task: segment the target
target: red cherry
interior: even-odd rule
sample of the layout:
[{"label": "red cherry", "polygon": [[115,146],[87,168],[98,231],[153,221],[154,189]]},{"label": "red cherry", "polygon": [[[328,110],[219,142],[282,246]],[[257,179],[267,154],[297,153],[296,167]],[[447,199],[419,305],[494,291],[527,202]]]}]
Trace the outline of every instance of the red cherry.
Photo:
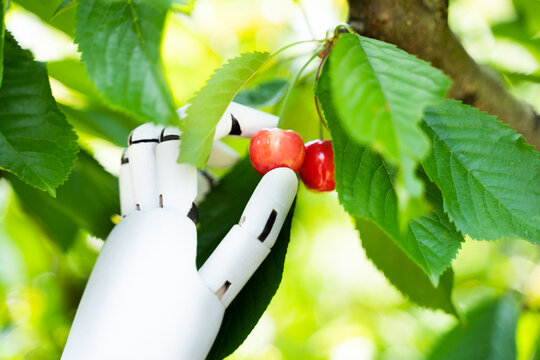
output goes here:
[{"label": "red cherry", "polygon": [[272,170],[279,167],[287,167],[296,172],[301,166],[303,162],[305,154],[304,144],[301,138],[296,132],[289,130],[284,130],[277,128],[272,129],[263,129],[258,132],[252,137],[249,148],[249,154],[252,165],[259,174],[263,175]]},{"label": "red cherry", "polygon": [[332,142],[329,140],[314,140],[306,144],[306,150],[305,159],[300,172],[301,179],[309,189],[322,192],[335,190],[334,169]]}]

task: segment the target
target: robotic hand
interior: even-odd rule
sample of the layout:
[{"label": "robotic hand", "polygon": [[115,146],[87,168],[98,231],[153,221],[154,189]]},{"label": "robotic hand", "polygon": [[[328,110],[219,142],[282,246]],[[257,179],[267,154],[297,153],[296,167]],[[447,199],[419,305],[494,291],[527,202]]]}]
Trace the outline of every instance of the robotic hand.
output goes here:
[{"label": "robotic hand", "polygon": [[[121,211],[124,218],[111,232],[97,260],[83,295],[62,356],[61,360],[190,360],[205,359],[219,330],[225,310],[269,253],[278,235],[296,194],[298,185],[296,175],[288,168],[273,169],[262,178],[243,212],[239,224],[234,226],[198,272],[196,268],[196,220],[198,216],[194,201],[197,195],[197,169],[189,164],[178,164],[180,132],[173,128],[160,128],[150,124],[144,124],[133,131],[129,139],[129,146],[122,159],[120,178]],[[276,117],[232,102],[217,126],[215,140],[230,135],[249,137],[263,127],[276,127]]]}]

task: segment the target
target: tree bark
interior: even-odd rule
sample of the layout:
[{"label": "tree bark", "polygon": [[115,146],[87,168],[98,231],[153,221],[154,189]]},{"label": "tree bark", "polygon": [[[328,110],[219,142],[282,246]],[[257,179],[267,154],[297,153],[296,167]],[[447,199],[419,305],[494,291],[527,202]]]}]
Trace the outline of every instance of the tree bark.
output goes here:
[{"label": "tree bark", "polygon": [[510,94],[494,70],[476,63],[466,51],[448,25],[448,0],[349,0],[349,23],[353,29],[362,35],[392,43],[406,51],[428,61],[451,77],[453,81],[447,97],[460,100],[498,117],[512,128],[524,136],[528,143],[540,150],[540,116],[535,113],[532,107],[518,100]]}]

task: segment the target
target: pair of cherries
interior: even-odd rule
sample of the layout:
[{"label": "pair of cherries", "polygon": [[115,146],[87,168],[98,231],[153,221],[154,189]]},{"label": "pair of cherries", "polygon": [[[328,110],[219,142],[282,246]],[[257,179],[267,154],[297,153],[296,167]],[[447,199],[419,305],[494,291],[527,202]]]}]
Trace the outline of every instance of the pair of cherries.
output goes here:
[{"label": "pair of cherries", "polygon": [[280,167],[287,167],[295,171],[300,171],[300,176],[306,187],[312,190],[322,192],[335,190],[334,168],[332,142],[328,140],[316,140],[309,142],[304,145],[303,141],[297,133],[291,130],[283,130],[278,128],[261,130],[254,135],[251,140],[249,150],[249,154],[252,165],[259,174],[263,175],[273,169]]}]

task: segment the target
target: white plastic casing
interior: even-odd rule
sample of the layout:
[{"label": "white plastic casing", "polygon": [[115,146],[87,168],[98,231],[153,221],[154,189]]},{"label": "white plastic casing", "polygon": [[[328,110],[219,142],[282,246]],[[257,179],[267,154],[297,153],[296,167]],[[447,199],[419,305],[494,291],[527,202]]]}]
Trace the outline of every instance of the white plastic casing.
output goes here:
[{"label": "white plastic casing", "polygon": [[[193,201],[197,198],[197,171],[196,167],[190,164],[179,164],[177,161],[179,154],[180,140],[161,141],[157,146],[155,151],[157,175],[157,185],[159,193],[159,206],[175,210],[183,215],[187,215],[192,206]],[[165,135],[178,135],[179,131],[168,128],[164,130]]]},{"label": "white plastic casing", "polygon": [[[229,135],[236,135],[249,138],[253,136],[257,132],[263,128],[273,128],[277,126],[278,120],[277,116],[243,105],[237,103],[231,102],[217,125],[215,133],[214,140],[217,140]],[[238,135],[230,131],[235,127],[233,124],[233,119],[237,121],[237,125],[240,131]]]},{"label": "white plastic casing", "polygon": [[194,223],[176,212],[163,209],[136,212],[127,217],[112,231],[99,256],[85,290],[61,360],[147,360],[151,359],[168,360],[201,360],[205,358],[212,345],[221,323],[225,307],[203,282],[197,272],[195,263],[196,241],[196,231]]},{"label": "white plastic casing", "polygon": [[[236,135],[248,138],[252,137],[255,133],[264,128],[272,128],[276,127],[279,119],[277,116],[237,103],[231,102],[222,116],[217,125],[214,138],[215,141],[229,135]],[[180,119],[184,119],[187,114],[187,110],[190,104],[188,104],[176,110]],[[239,130],[239,134],[232,132],[233,128]],[[233,123],[233,118],[238,122],[235,126]]]},{"label": "white plastic casing", "polygon": [[262,178],[247,205],[240,220],[240,224],[233,227],[203,265],[199,272],[205,284],[214,292],[220,295],[224,305],[228,306],[248,281],[269,253],[277,238],[297,192],[298,183],[295,173],[287,168],[279,168],[271,171]]}]

